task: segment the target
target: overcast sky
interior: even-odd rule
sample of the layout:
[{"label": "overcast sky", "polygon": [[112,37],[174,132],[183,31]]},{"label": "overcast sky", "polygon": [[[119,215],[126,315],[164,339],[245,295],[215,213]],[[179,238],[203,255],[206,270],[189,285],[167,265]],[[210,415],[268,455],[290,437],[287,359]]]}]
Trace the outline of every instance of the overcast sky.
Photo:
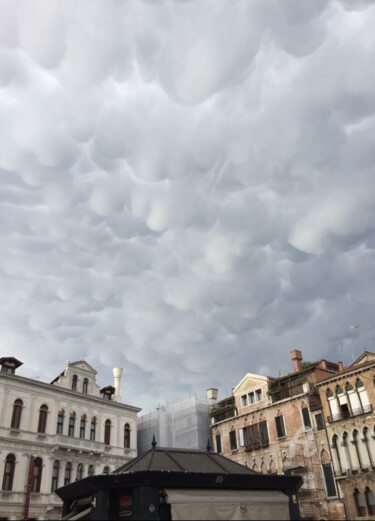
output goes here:
[{"label": "overcast sky", "polygon": [[[371,0],[77,0],[0,0],[0,354],[14,356],[25,362],[21,374],[49,381],[65,368],[66,361],[84,358],[98,370],[100,385],[112,383],[112,366],[124,367],[122,398],[148,410],[165,400],[178,400],[194,392],[201,396],[209,386],[218,387],[223,399],[247,372],[275,375],[291,370],[290,349],[302,349],[306,361],[323,357],[348,363],[366,347],[374,350],[375,254],[375,3]],[[335,344],[341,338],[341,353]]]}]

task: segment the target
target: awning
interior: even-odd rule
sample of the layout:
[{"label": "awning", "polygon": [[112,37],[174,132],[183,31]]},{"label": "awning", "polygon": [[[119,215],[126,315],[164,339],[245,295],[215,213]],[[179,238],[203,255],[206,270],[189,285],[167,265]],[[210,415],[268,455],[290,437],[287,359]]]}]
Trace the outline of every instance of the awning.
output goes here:
[{"label": "awning", "polygon": [[171,512],[173,521],[184,520],[267,520],[271,519],[290,520],[289,507],[289,497],[280,491],[270,490],[263,491],[255,490],[250,491],[240,490],[214,490],[180,489],[167,489],[168,501],[171,505]]}]

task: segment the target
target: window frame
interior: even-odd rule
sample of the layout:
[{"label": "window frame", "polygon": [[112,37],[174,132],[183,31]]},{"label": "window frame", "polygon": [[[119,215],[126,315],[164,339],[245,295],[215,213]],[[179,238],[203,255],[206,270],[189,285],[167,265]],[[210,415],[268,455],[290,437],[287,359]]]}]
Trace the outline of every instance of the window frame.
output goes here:
[{"label": "window frame", "polygon": [[131,430],[129,422],[124,425],[124,447],[125,449],[129,449],[131,448],[130,443],[131,445]]},{"label": "window frame", "polygon": [[38,457],[34,459],[34,465],[32,478],[31,491],[33,493],[40,493],[42,477],[43,466],[43,462],[42,458]]},{"label": "window frame", "polygon": [[47,421],[48,413],[48,407],[46,404],[42,404],[39,409],[39,413],[38,426],[37,430],[38,434],[45,434],[46,432]]},{"label": "window frame", "polygon": [[11,429],[20,430],[21,421],[23,408],[24,407],[23,402],[23,401],[19,398],[14,401],[11,422]]},{"label": "window frame", "polygon": [[11,454],[8,454],[5,460],[5,464],[4,469],[2,487],[2,491],[6,491],[9,492],[13,490],[13,486],[15,471],[16,461],[16,457],[13,453],[9,453]]},{"label": "window frame", "polygon": [[286,434],[284,416],[281,414],[280,414],[275,417],[276,430],[278,439],[282,439],[286,437]]},{"label": "window frame", "polygon": [[230,443],[230,447],[232,452],[237,451],[238,449],[237,437],[237,433],[236,430],[232,429],[229,433]]}]

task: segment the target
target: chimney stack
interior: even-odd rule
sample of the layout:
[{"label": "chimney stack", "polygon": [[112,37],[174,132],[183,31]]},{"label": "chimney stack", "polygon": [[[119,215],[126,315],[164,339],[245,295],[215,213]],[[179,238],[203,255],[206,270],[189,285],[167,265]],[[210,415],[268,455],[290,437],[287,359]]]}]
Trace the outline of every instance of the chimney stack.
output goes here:
[{"label": "chimney stack", "polygon": [[212,406],[216,404],[218,396],[218,389],[214,388],[210,388],[206,390],[207,398],[210,402],[211,407]]},{"label": "chimney stack", "polygon": [[338,367],[338,372],[341,372],[339,373],[343,372],[344,368],[343,363],[344,362],[340,361],[338,363],[339,369]]},{"label": "chimney stack", "polygon": [[113,368],[114,382],[115,391],[114,400],[116,402],[121,402],[120,390],[121,378],[123,370],[123,368]]},{"label": "chimney stack", "polygon": [[291,352],[291,358],[294,363],[295,369],[295,371],[300,371],[302,368],[302,362],[303,358],[302,356],[302,352],[298,350],[294,350],[292,351]]},{"label": "chimney stack", "polygon": [[327,369],[327,361],[323,359],[322,361],[321,359],[320,365],[323,369]]}]

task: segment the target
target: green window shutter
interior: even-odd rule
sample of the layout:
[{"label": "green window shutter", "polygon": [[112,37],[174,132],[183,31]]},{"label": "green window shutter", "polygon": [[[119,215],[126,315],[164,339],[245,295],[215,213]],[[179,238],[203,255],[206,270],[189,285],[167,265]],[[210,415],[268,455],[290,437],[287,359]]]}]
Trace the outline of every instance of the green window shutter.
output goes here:
[{"label": "green window shutter", "polygon": [[277,433],[277,437],[280,438],[285,437],[285,429],[283,416],[277,416],[275,418]]},{"label": "green window shutter", "polygon": [[325,463],[327,464],[322,464],[325,481],[327,490],[327,497],[335,497],[337,494],[333,475],[331,463]]},{"label": "green window shutter", "polygon": [[231,450],[237,450],[237,442],[236,431],[232,430],[234,431],[230,431],[230,442]]},{"label": "green window shutter", "polygon": [[317,430],[320,431],[324,429],[324,424],[323,417],[321,413],[315,415],[316,425],[317,426]]},{"label": "green window shutter", "polygon": [[216,441],[217,453],[220,454],[222,453],[221,438],[221,436],[220,435],[216,435]]},{"label": "green window shutter", "polygon": [[302,410],[304,426],[308,428],[311,428],[311,422],[309,412],[307,407],[304,407]]}]

